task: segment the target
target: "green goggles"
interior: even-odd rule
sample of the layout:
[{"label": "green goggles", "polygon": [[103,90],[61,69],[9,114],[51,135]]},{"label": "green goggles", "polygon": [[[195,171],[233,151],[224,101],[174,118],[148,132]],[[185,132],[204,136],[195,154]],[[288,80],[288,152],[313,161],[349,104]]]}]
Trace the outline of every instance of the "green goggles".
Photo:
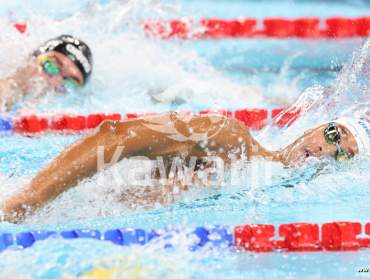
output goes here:
[{"label": "green goggles", "polygon": [[[61,75],[61,71],[60,67],[57,63],[46,56],[41,56],[40,59],[42,68],[45,73],[50,76],[56,76]],[[72,93],[76,91],[77,91],[78,87],[75,82],[71,79],[66,77],[63,77],[63,84],[59,87],[57,89],[58,91],[66,93]]]},{"label": "green goggles", "polygon": [[346,160],[350,158],[349,154],[348,154],[344,151],[340,145],[341,137],[339,129],[335,123],[331,122],[328,126],[324,131],[324,136],[327,143],[335,145],[337,150],[334,157],[336,161]]}]

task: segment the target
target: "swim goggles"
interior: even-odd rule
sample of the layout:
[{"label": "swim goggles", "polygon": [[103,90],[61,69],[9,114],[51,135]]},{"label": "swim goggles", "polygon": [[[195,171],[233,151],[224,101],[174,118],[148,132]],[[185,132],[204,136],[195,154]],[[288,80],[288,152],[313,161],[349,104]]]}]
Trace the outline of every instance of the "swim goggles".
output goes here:
[{"label": "swim goggles", "polygon": [[[52,58],[48,56],[43,54],[44,55],[40,55],[40,60],[42,68],[45,73],[50,76],[56,76],[61,75],[61,70],[59,65]],[[63,77],[63,84],[59,87],[57,89],[58,91],[66,93],[71,93],[75,92],[78,88],[78,85],[71,79],[67,77]]]},{"label": "swim goggles", "polygon": [[335,160],[339,161],[344,160],[346,160],[350,158],[349,154],[344,151],[340,145],[341,138],[339,129],[337,125],[335,123],[331,122],[324,131],[324,135],[325,139],[328,144],[334,144],[336,147],[336,152],[334,156]]}]

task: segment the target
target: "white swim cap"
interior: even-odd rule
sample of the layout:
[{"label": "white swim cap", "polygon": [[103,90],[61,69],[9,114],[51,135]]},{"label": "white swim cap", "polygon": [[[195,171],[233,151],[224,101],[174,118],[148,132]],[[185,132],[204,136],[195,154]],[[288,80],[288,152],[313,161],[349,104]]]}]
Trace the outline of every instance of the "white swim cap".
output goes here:
[{"label": "white swim cap", "polygon": [[364,155],[369,155],[370,153],[370,126],[369,122],[364,119],[357,119],[345,117],[337,119],[337,120],[333,121],[335,122],[346,127],[351,133],[354,137],[357,143],[359,154]]}]

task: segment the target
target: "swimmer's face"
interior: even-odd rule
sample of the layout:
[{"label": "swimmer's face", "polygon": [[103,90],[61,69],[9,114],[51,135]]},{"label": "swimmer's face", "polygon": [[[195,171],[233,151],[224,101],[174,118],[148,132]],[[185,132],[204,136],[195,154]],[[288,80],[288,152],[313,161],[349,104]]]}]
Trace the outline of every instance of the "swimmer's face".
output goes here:
[{"label": "swimmer's face", "polygon": [[[324,131],[328,124],[324,124],[316,128],[306,131],[304,135],[299,138],[294,142],[290,145],[285,148],[282,153],[282,159],[285,164],[290,165],[299,163],[310,157],[334,157],[336,152],[336,146],[332,144],[327,143],[324,136]],[[340,134],[341,138],[340,145],[345,152],[352,156],[358,153],[358,149],[357,144],[355,139],[348,129],[341,125],[337,124]]]},{"label": "swimmer's face", "polygon": [[41,73],[42,77],[46,80],[50,87],[54,89],[63,87],[67,79],[71,81],[77,88],[83,86],[83,76],[81,72],[75,64],[65,55],[61,53],[53,51],[47,54],[48,59],[50,59],[59,68],[60,74],[56,75],[51,75],[43,71]]}]

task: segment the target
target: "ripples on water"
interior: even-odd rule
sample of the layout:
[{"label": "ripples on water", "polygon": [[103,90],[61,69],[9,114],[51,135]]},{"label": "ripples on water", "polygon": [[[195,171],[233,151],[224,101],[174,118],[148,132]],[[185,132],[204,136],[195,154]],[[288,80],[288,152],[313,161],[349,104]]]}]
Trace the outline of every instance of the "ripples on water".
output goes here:
[{"label": "ripples on water", "polygon": [[[169,14],[183,15],[183,11],[176,5],[163,5],[155,1],[117,1],[106,5],[92,4],[78,14],[58,16],[58,20],[36,12],[27,15],[30,31],[27,36],[18,34],[10,27],[5,28],[0,38],[2,48],[0,73],[2,77],[25,60],[30,51],[45,40],[62,32],[78,35],[92,46],[95,56],[95,77],[79,96],[55,97],[50,94],[37,105],[27,103],[19,109],[46,112],[59,111],[85,113],[100,111],[115,112],[142,111],[159,111],[173,109],[196,109],[208,107],[247,107],[263,106],[267,99],[258,94],[264,87],[257,82],[250,89],[230,78],[211,64],[206,55],[201,56],[185,42],[164,42],[154,39],[147,39],[138,29],[138,23],[150,18],[167,18]],[[16,231],[33,228],[70,229],[77,227],[110,228],[127,226],[148,228],[160,228],[170,225],[182,226],[186,232],[187,225],[261,223],[277,223],[300,221],[322,222],[334,220],[351,220],[368,221],[370,178],[368,169],[370,162],[366,155],[347,162],[335,162],[331,159],[319,160],[312,159],[304,166],[294,169],[256,159],[237,170],[231,182],[218,189],[196,189],[186,194],[174,205],[147,210],[123,208],[116,198],[120,191],[109,180],[103,185],[98,185],[96,177],[86,180],[60,197],[21,225],[0,224],[4,230]],[[359,253],[337,257],[333,255],[255,255],[205,250],[192,254],[186,249],[188,241],[184,232],[175,235],[176,251],[164,251],[155,244],[145,247],[123,248],[107,243],[84,240],[71,242],[59,240],[46,240],[25,251],[7,251],[0,254],[0,267],[4,274],[31,274],[35,278],[55,278],[63,274],[64,278],[71,278],[96,266],[119,266],[127,275],[131,272],[158,277],[184,277],[238,276],[247,270],[251,276],[286,275],[297,276],[302,268],[318,268],[318,273],[331,268],[332,262],[340,267],[343,262],[347,268],[339,272],[351,274],[351,268],[366,263],[367,254]],[[321,85],[309,86],[294,105],[298,106],[311,101],[315,104],[291,127],[281,130],[267,129],[256,135],[267,147],[278,148],[291,141],[306,129],[324,121],[355,113],[365,117],[369,107],[369,82],[368,61],[370,40],[365,41],[341,71],[329,89]],[[35,148],[35,140],[16,137],[1,138],[0,156],[2,199],[20,187],[43,165],[78,136],[60,138],[49,136],[40,139],[40,146]],[[284,91],[288,82],[282,80],[287,77],[283,75],[277,79],[276,86]],[[298,88],[293,88],[288,97],[293,100],[297,95]],[[126,161],[117,166],[123,169],[130,169]],[[7,26],[6,20],[2,19],[1,26]],[[288,70],[291,65],[288,58],[286,63]],[[72,6],[78,2],[70,1]]]}]

